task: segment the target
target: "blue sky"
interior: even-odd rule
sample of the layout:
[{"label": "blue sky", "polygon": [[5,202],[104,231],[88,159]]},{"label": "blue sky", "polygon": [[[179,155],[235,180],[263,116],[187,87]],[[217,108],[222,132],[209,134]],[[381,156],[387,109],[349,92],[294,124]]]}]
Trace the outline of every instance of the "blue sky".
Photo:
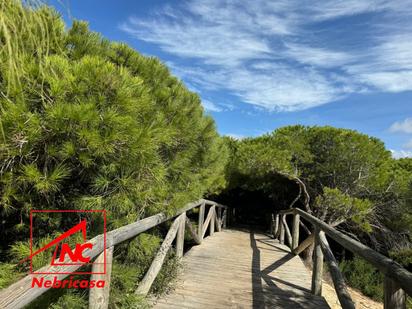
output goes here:
[{"label": "blue sky", "polygon": [[150,0],[99,0],[48,0],[64,17],[69,25],[73,19],[88,20],[91,29],[112,40],[125,42],[144,54],[157,56],[171,68],[172,72],[183,80],[187,86],[201,96],[205,109],[215,118],[220,133],[236,137],[255,136],[271,131],[278,127],[291,124],[324,125],[355,129],[382,139],[396,157],[412,155],[412,0],[383,1],[377,0],[329,0],[317,1],[279,0],[275,1],[195,0],[170,1]]}]

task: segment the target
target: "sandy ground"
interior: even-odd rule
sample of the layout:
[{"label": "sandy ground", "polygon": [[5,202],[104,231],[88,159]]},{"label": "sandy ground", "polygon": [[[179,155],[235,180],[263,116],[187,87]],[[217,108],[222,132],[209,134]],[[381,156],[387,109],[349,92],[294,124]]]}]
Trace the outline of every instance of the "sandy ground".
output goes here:
[{"label": "sandy ground", "polygon": [[[383,304],[375,301],[365,296],[358,291],[354,290],[355,289],[348,288],[351,295],[352,299],[356,304],[356,309],[383,309]],[[342,308],[339,303],[334,287],[330,284],[324,280],[322,288],[322,295],[326,300],[332,309],[337,309]]]}]

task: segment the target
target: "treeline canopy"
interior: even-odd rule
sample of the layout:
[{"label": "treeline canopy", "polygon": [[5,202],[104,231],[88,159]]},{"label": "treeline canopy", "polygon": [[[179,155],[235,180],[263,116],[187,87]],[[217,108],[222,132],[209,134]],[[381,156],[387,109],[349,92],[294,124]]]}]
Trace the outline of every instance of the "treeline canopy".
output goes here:
[{"label": "treeline canopy", "polygon": [[110,211],[110,226],[123,225],[154,212],[171,210],[217,189],[224,184],[223,171],[226,158],[226,150],[210,116],[205,115],[198,95],[189,91],[179,80],[171,75],[167,67],[157,59],[143,56],[128,46],[107,41],[89,30],[86,23],[75,21],[71,29],[65,32],[63,20],[51,9],[44,7],[35,10],[21,5],[18,1],[2,0],[1,9],[0,96],[0,208],[3,224],[0,233],[4,239],[16,240],[16,234],[28,235],[25,224],[30,209],[105,209]]},{"label": "treeline canopy", "polygon": [[[227,168],[228,178],[228,186],[226,192],[240,187],[250,191],[261,191],[274,201],[273,205],[279,209],[292,207],[300,207],[331,224],[352,233],[374,248],[387,254],[407,256],[406,264],[412,260],[412,253],[410,239],[411,226],[412,159],[395,160],[380,140],[352,130],[329,127],[308,127],[299,125],[280,128],[269,134],[259,137],[240,140],[228,139],[227,142],[231,151],[230,161]],[[293,191],[290,185],[285,187],[285,178],[296,185]]]}]

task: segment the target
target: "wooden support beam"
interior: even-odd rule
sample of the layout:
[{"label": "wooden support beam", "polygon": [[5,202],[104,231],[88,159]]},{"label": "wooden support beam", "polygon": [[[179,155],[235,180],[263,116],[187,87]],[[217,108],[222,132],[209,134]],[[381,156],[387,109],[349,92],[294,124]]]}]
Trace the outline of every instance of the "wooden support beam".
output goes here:
[{"label": "wooden support beam", "polygon": [[167,253],[170,248],[175,237],[176,237],[177,231],[181,223],[181,216],[179,216],[173,223],[168,232],[160,248],[152,262],[149,269],[142,280],[139,284],[134,294],[147,295],[152,285],[162,266]]},{"label": "wooden support beam", "polygon": [[321,231],[317,228],[314,233],[315,235],[315,242],[313,260],[312,281],[312,285],[311,290],[314,295],[321,296],[322,292],[322,286],[323,264],[323,255],[320,243],[320,235],[319,235]]},{"label": "wooden support beam", "polygon": [[215,206],[212,206],[213,210],[211,208],[210,210],[212,214],[211,213],[211,217],[209,225],[209,233],[211,237],[214,234],[215,230],[216,213],[216,209]]},{"label": "wooden support beam", "polygon": [[216,228],[217,232],[221,232],[222,228],[222,223],[221,216],[222,212],[220,207],[218,207],[217,210],[217,214],[215,214],[215,220]]},{"label": "wooden support beam", "polygon": [[203,238],[204,215],[205,217],[205,203],[202,203],[200,207],[199,208],[198,228],[198,234],[200,241],[201,243]]},{"label": "wooden support beam", "polygon": [[186,213],[182,213],[180,217],[180,224],[177,232],[176,241],[176,256],[179,258],[183,257],[184,247],[185,228],[186,218]]},{"label": "wooden support beam", "polygon": [[93,263],[92,269],[92,273],[103,273],[105,269],[105,265],[104,262],[106,262],[106,274],[92,274],[90,280],[94,280],[96,281],[101,280],[105,281],[104,288],[100,288],[94,287],[89,290],[89,309],[107,309],[109,304],[110,287],[112,266],[113,256],[114,247],[112,246],[105,250],[106,252],[106,261],[104,258],[104,251],[99,255]]},{"label": "wooden support beam", "polygon": [[275,239],[276,238],[278,237],[279,227],[279,216],[277,213],[275,216],[274,229],[273,234]]},{"label": "wooden support beam", "polygon": [[285,233],[286,231],[286,237],[290,248],[291,246],[292,248],[292,238],[291,233],[287,224],[286,219],[286,215],[283,215],[282,220],[284,227]]},{"label": "wooden support beam", "polygon": [[227,226],[227,210],[226,207],[223,211],[222,222],[222,227],[224,230]]},{"label": "wooden support beam", "polygon": [[[324,232],[320,232],[319,237],[321,248],[328,266],[328,269],[331,275],[336,292],[340,303],[343,309],[355,309],[355,304],[352,299],[349,293],[344,279],[337,262],[331,250],[328,242],[325,236]],[[393,306],[389,308],[394,308]]]},{"label": "wooden support beam", "polygon": [[406,307],[406,294],[396,281],[387,276],[385,276],[384,283],[384,309],[405,309]]},{"label": "wooden support beam", "polygon": [[292,245],[291,249],[292,251],[296,248],[298,247],[299,241],[299,232],[300,218],[299,214],[294,214],[293,217],[292,237]]},{"label": "wooden support beam", "polygon": [[285,230],[283,220],[280,220],[279,235],[279,240],[280,244],[284,244]]},{"label": "wooden support beam", "polygon": [[274,235],[274,214],[271,214],[270,223],[269,233],[270,235]]},{"label": "wooden support beam", "polygon": [[201,244],[201,241],[197,232],[187,216],[186,216],[185,220],[186,224],[186,227],[196,244]]},{"label": "wooden support beam", "polygon": [[293,252],[296,256],[297,255],[301,253],[313,243],[315,238],[314,234],[310,234],[298,247],[293,250]]},{"label": "wooden support beam", "polygon": [[211,206],[213,207],[210,207],[208,214],[204,222],[203,226],[203,230],[201,236],[202,240],[203,239],[205,235],[209,224],[212,218],[214,212],[215,206]]},{"label": "wooden support beam", "polygon": [[303,218],[317,228],[322,230],[331,238],[337,242],[346,249],[360,256],[373,265],[385,275],[395,280],[408,295],[412,295],[412,273],[407,270],[398,263],[367,246],[337,230],[326,223],[300,209],[293,209],[279,212],[282,214],[287,213],[298,213]]}]

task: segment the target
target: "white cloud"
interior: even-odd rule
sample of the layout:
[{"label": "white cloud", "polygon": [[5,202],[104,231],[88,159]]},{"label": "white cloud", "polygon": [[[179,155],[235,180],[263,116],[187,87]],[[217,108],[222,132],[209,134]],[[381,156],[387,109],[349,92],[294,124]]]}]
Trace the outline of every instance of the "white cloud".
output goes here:
[{"label": "white cloud", "polygon": [[345,16],[349,16],[374,11],[379,11],[384,10],[390,8],[388,1],[382,0],[327,0],[325,1],[320,1],[316,3],[310,3],[310,9],[314,12],[313,18],[319,20],[327,20]]},{"label": "white cloud", "polygon": [[391,92],[400,92],[405,91],[412,90],[412,70],[410,71],[386,72],[377,72],[361,74],[360,79],[369,84],[372,85],[382,91]]},{"label": "white cloud", "polygon": [[393,158],[399,159],[400,158],[412,157],[412,151],[400,150],[391,150],[391,151]]},{"label": "white cloud", "polygon": [[396,122],[391,125],[390,130],[392,132],[398,132],[412,134],[412,118],[406,118],[405,120]]},{"label": "white cloud", "polygon": [[[121,29],[140,40],[155,44],[165,52],[185,60],[173,64],[172,71],[194,88],[202,91],[219,90],[227,91],[248,103],[271,110],[284,111],[301,110],[337,100],[351,93],[371,91],[399,92],[412,90],[412,36],[407,29],[412,29],[412,0],[387,1],[383,0],[331,0],[303,2],[296,0],[263,1],[206,0],[200,1],[188,0],[175,5],[163,7],[150,17],[141,18],[131,17],[121,25]],[[342,34],[351,37],[356,31],[349,25],[344,29],[337,25],[339,33],[330,32],[331,40],[324,36],[330,26],[326,26],[320,31],[314,31],[311,27],[321,22],[366,13],[381,14],[368,25],[365,35],[350,44],[330,44]],[[209,105],[209,110],[216,109],[214,105]]]},{"label": "white cloud", "polygon": [[286,45],[288,49],[285,53],[286,56],[293,58],[297,61],[306,64],[322,67],[334,67],[343,65],[354,59],[350,54],[344,52],[328,50],[329,49],[312,47],[306,45],[292,44],[288,43]]},{"label": "white cloud", "polygon": [[223,111],[223,109],[214,103],[208,100],[202,100],[202,104],[205,109],[205,110],[213,112],[219,112]]},{"label": "white cloud", "polygon": [[410,140],[405,144],[404,145],[403,147],[407,149],[412,149],[412,139]]},{"label": "white cloud", "polygon": [[[283,111],[292,111],[320,105],[338,99],[345,90],[332,86],[333,76],[330,80],[310,69],[300,70],[296,70],[290,67],[279,64],[265,64],[264,62],[262,66],[256,65],[252,68],[244,67],[237,67],[222,69],[218,69],[211,71],[201,69],[181,68],[173,71],[184,79],[189,80],[206,89],[214,90],[222,88],[229,90],[241,98],[242,101],[270,110]],[[261,70],[256,70],[257,66]]]}]

